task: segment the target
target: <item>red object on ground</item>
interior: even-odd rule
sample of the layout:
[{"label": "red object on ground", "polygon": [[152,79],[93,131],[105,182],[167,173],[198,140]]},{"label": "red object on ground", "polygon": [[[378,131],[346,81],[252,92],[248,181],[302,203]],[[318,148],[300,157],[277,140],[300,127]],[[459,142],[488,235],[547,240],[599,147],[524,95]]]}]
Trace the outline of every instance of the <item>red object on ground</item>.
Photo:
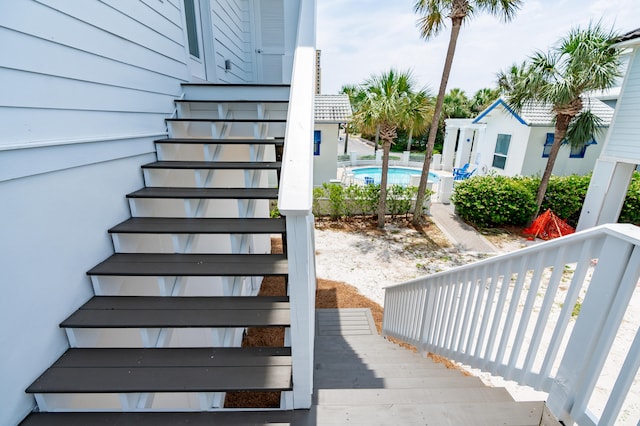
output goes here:
[{"label": "red object on ground", "polygon": [[575,229],[562,220],[549,209],[547,211],[537,217],[530,227],[524,230],[523,229],[523,234],[535,238],[540,238],[544,240],[547,240],[574,233]]}]

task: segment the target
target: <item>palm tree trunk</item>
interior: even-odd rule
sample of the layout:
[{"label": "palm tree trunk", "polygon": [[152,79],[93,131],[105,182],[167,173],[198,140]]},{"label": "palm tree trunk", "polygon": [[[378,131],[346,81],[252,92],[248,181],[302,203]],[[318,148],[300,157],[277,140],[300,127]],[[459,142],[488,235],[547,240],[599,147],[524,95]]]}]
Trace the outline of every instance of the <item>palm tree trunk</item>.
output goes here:
[{"label": "palm tree trunk", "polygon": [[565,138],[568,128],[570,122],[573,117],[569,115],[561,114],[557,114],[554,132],[554,140],[550,150],[546,166],[537,191],[536,200],[537,207],[535,212],[531,218],[530,217],[529,225],[535,220],[539,213],[545,196],[554,165],[558,155],[562,140]]},{"label": "palm tree trunk", "polygon": [[413,129],[410,128],[409,131],[407,146],[406,151],[410,151],[411,149],[412,139]]},{"label": "palm tree trunk", "polygon": [[391,143],[391,141],[383,138],[383,153],[381,174],[380,189],[380,195],[378,207],[378,228],[383,229],[385,225],[386,204],[387,184],[388,180],[389,158]]},{"label": "palm tree trunk", "polygon": [[348,152],[348,148],[349,134],[349,127],[348,123],[346,124],[345,125],[345,137],[344,152],[345,156]]},{"label": "palm tree trunk", "polygon": [[451,33],[440,85],[429,133],[426,153],[416,200],[412,223],[418,226],[422,221],[422,212],[426,191],[427,182],[430,169],[430,164],[433,151],[443,105],[447,84],[449,78],[458,38],[462,23],[462,18],[456,17],[452,17],[452,26]]}]

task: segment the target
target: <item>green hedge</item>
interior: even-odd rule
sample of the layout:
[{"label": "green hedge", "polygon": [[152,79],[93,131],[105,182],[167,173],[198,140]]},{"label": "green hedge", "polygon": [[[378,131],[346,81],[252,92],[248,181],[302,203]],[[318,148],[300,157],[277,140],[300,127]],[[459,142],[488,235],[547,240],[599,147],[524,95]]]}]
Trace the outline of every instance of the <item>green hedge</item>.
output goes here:
[{"label": "green hedge", "polygon": [[511,178],[500,176],[484,176],[472,178],[456,183],[452,199],[458,215],[465,221],[480,227],[485,227],[507,225],[521,225],[526,223],[535,210],[536,206],[534,196],[523,179]]},{"label": "green hedge", "polygon": [[[535,208],[535,198],[540,179],[528,177],[509,177],[489,175],[476,177],[456,183],[452,199],[461,218],[475,226],[482,227],[506,225],[525,225]],[[549,209],[573,226],[577,224],[582,206],[587,192],[591,175],[582,176],[575,175],[567,176],[552,176],[540,212]],[[619,221],[629,223],[640,224],[640,173],[634,172],[621,213]]]},{"label": "green hedge", "polygon": [[[314,188],[313,214],[317,216],[328,215],[333,218],[358,215],[374,215],[377,211],[380,194],[380,185],[352,185],[346,186],[336,183],[325,183],[320,187]],[[392,185],[387,188],[387,212],[393,216],[408,214],[412,209],[412,203],[417,193],[417,187],[409,186]]]},{"label": "green hedge", "polygon": [[632,223],[640,226],[640,173],[634,172],[621,213],[619,218],[619,222],[624,223]]}]

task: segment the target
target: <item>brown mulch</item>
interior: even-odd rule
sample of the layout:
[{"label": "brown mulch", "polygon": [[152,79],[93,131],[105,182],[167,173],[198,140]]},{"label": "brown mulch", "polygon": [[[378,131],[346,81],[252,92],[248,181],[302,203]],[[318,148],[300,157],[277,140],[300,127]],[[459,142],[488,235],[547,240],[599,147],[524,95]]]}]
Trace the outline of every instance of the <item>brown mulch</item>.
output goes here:
[{"label": "brown mulch", "polygon": [[[318,279],[316,293],[316,309],[341,308],[370,308],[378,333],[382,331],[383,307],[359,293],[358,289],[345,283],[322,279]],[[276,408],[280,406],[280,392],[227,392],[225,402],[225,408]],[[284,346],[284,328],[249,328],[243,340],[243,347]],[[258,296],[279,296],[286,295],[286,289],[284,279],[280,277],[264,277]],[[340,222],[327,220],[320,222],[318,228],[322,229],[323,226],[346,230],[366,230],[371,231],[376,229],[375,221],[364,221]],[[448,368],[460,370],[463,375],[471,375],[462,370],[453,362],[445,358],[429,353],[428,357],[437,362],[442,363]],[[282,243],[280,238],[272,238],[272,253],[282,253]],[[389,337],[390,341],[415,352],[417,348]],[[434,225],[427,223],[424,227],[429,227]]]}]

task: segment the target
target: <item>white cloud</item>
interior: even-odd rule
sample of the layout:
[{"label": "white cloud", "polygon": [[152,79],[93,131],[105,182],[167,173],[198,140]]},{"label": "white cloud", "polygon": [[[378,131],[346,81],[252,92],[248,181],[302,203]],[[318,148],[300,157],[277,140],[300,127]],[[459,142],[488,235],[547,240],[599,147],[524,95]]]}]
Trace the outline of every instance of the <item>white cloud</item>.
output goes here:
[{"label": "white cloud", "polygon": [[[368,77],[394,67],[401,70],[412,69],[420,85],[428,85],[435,92],[439,84],[449,37],[449,27],[436,37],[427,41],[420,39],[416,23],[418,16],[412,12],[413,0],[318,0],[318,28],[317,47],[322,50],[322,93],[336,93],[342,85],[359,83]],[[640,27],[637,18],[640,14],[640,0],[526,0],[514,21],[506,24],[491,16],[478,15],[464,26],[460,35],[448,88],[459,87],[470,94],[482,87],[493,86],[498,71],[525,59],[536,50],[545,50],[574,27],[600,21],[607,28],[614,25],[621,33]]]}]

